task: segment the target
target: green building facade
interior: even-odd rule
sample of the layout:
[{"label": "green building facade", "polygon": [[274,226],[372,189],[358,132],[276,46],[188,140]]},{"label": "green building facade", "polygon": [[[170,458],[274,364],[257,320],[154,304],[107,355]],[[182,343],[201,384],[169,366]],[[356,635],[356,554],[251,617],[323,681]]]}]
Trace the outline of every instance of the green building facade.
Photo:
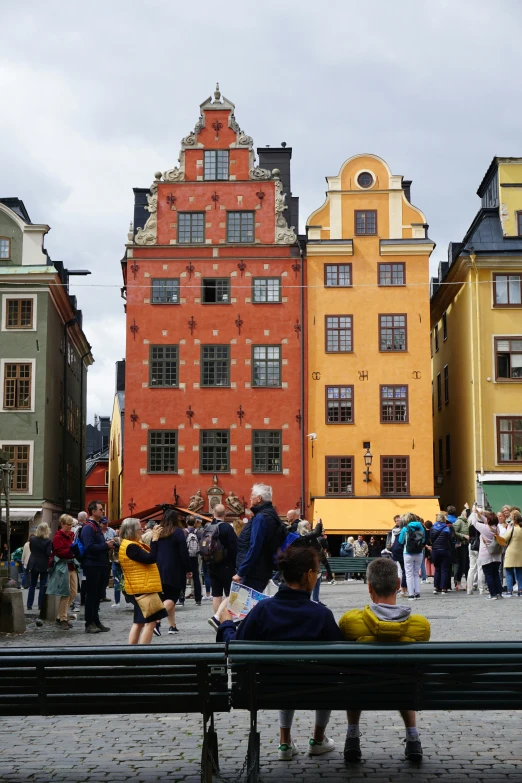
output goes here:
[{"label": "green building facade", "polygon": [[[14,470],[11,492],[11,551],[22,544],[42,520],[56,530],[60,514],[67,512],[75,516],[84,506],[85,429],[87,370],[94,360],[82,327],[82,312],[76,308],[76,297],[69,295],[69,276],[76,273],[65,269],[61,262],[52,262],[43,245],[49,226],[32,224],[23,203],[18,198],[0,199],[0,448],[8,453]],[[6,534],[5,511],[3,506],[0,524],[0,537],[2,544]]]}]

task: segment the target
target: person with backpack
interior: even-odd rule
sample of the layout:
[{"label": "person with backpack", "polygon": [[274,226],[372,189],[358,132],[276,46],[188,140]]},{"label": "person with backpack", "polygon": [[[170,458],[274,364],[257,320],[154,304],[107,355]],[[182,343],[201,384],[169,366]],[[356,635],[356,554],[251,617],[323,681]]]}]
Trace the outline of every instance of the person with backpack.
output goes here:
[{"label": "person with backpack", "polygon": [[264,484],[255,484],[252,489],[250,498],[251,510],[254,516],[244,527],[239,537],[236,564],[237,573],[232,577],[232,581],[244,584],[259,592],[263,592],[267,585],[274,570],[274,556],[283,543],[288,533],[288,529],[280,519],[272,503],[272,487]]},{"label": "person with backpack", "polygon": [[502,552],[505,541],[499,534],[497,515],[491,512],[482,513],[475,503],[470,517],[470,522],[480,535],[480,545],[478,559],[478,564],[482,566],[489,592],[488,600],[495,600],[502,599],[502,584],[500,576],[499,567],[502,557]]},{"label": "person with backpack", "polygon": [[410,513],[403,516],[402,520],[405,524],[399,535],[399,543],[404,545],[403,555],[408,593],[409,600],[416,600],[420,599],[420,570],[422,561],[424,554],[424,547],[426,536],[424,527],[414,514]]},{"label": "person with backpack", "polygon": [[215,614],[223,600],[223,596],[228,597],[233,575],[234,577],[237,552],[237,537],[233,525],[226,520],[226,506],[217,503],[213,510],[213,522],[204,529],[200,545],[202,561],[208,565],[211,587],[213,606],[213,615],[208,621],[212,627],[217,628],[219,624]]},{"label": "person with backpack", "polygon": [[400,541],[400,533],[405,525],[400,515],[396,515],[394,518],[395,525],[391,532],[391,551],[393,560],[397,563],[398,572],[401,579],[401,584],[399,593],[399,597],[406,598],[408,597],[404,557],[404,546]]},{"label": "person with backpack", "polygon": [[[192,576],[190,559],[182,522],[177,512],[173,509],[166,509],[164,515],[158,540],[157,553],[157,564],[161,578],[164,607],[167,611],[169,620],[169,635],[179,633],[175,619],[176,604],[181,594],[185,589],[187,577]],[[155,635],[159,635],[159,627],[156,626]]]},{"label": "person with backpack", "polygon": [[193,525],[189,525],[187,529],[186,541],[190,562],[190,571],[192,572],[193,590],[196,606],[201,606],[202,596],[202,590],[199,567],[199,562],[200,544],[196,529]]}]

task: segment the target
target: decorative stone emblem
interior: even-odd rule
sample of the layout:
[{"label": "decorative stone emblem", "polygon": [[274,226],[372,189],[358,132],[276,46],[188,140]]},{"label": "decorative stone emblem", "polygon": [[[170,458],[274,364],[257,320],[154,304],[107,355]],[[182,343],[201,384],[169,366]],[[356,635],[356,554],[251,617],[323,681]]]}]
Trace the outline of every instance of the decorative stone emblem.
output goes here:
[{"label": "decorative stone emblem", "polygon": [[244,507],[240,500],[234,492],[230,491],[226,499],[225,504],[234,514],[241,515],[244,513]]},{"label": "decorative stone emblem", "polygon": [[272,172],[268,170],[258,167],[249,170],[249,178],[253,180],[268,180],[272,179]]},{"label": "decorative stone emblem", "polygon": [[224,490],[218,486],[217,481],[218,483],[217,475],[213,475],[213,485],[207,489],[207,493],[209,507],[209,511],[212,512],[216,505],[222,503],[222,497],[224,494]]},{"label": "decorative stone emblem", "polygon": [[163,173],[163,177],[164,181],[169,182],[178,182],[184,180],[184,171],[182,167],[175,167],[169,170],[168,170]]},{"label": "decorative stone emblem", "polygon": [[191,497],[189,503],[187,507],[189,511],[196,513],[200,512],[204,505],[204,499],[202,493],[199,488],[196,493]]}]

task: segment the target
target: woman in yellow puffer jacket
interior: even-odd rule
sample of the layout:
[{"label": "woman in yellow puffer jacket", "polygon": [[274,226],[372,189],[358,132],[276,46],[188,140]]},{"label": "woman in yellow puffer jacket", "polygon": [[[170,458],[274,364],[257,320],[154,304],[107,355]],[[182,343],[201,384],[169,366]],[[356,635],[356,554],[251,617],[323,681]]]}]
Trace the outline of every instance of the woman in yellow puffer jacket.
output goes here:
[{"label": "woman in yellow puffer jacket", "polygon": [[162,587],[161,580],[158,568],[156,564],[157,556],[157,542],[161,532],[161,526],[156,526],[152,532],[152,538],[150,547],[141,542],[141,528],[139,519],[126,518],[121,525],[120,532],[121,543],[119,550],[119,561],[124,575],[125,591],[134,607],[134,614],[133,623],[129,635],[129,644],[150,644],[157,621],[167,616],[167,611],[163,608],[145,619],[135,596],[157,593],[161,595]]}]

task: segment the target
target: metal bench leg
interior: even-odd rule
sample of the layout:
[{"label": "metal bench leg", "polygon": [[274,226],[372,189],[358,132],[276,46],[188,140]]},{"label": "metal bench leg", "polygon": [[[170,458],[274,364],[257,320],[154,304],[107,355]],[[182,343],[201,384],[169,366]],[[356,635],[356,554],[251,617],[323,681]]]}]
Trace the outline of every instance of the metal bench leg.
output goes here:
[{"label": "metal bench leg", "polygon": [[250,731],[248,741],[247,764],[247,772],[246,783],[258,783],[258,776],[260,765],[260,735],[257,729],[257,711],[252,711],[250,714]]},{"label": "metal bench leg", "polygon": [[201,763],[202,771],[202,778],[205,783],[212,783],[213,772],[219,772],[218,741],[214,725],[214,716],[212,712],[209,717],[203,713],[203,742]]}]

